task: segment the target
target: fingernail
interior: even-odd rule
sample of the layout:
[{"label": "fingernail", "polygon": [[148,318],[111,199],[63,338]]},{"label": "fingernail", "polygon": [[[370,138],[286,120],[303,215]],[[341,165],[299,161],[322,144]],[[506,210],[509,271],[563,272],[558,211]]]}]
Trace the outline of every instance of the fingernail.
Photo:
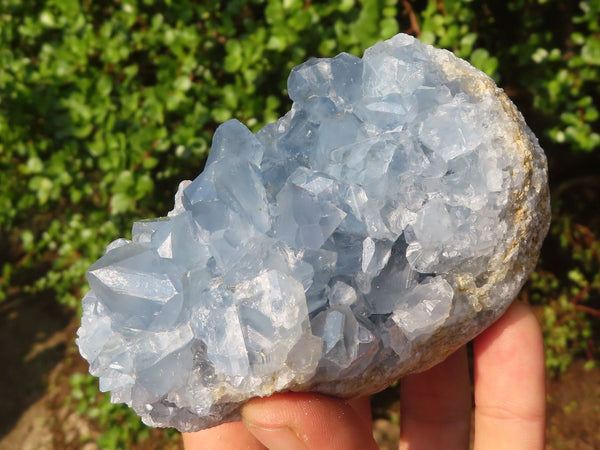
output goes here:
[{"label": "fingernail", "polygon": [[271,425],[265,417],[265,408],[261,405],[256,405],[251,402],[242,408],[242,419],[248,430],[265,446],[270,450],[306,450],[307,446],[290,427],[285,424],[280,425],[276,423]]},{"label": "fingernail", "polygon": [[290,427],[267,428],[253,424],[244,420],[244,422],[251,433],[264,445],[270,450],[306,450],[307,448],[300,440]]}]

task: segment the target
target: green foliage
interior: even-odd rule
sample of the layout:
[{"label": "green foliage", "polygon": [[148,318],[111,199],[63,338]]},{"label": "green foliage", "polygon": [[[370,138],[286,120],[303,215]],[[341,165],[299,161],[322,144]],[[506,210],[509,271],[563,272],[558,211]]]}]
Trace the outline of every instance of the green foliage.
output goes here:
[{"label": "green foliage", "polygon": [[422,13],[422,21],[420,38],[423,42],[452,50],[457,56],[469,60],[473,65],[498,81],[499,80],[498,67],[498,59],[490,54],[487,49],[478,46],[480,34],[474,24],[479,21],[487,25],[487,18],[478,19],[476,15],[477,8],[472,0],[448,0],[444,2],[428,2],[427,7]]},{"label": "green foliage", "polygon": [[[84,270],[103,253],[106,244],[119,236],[126,236],[134,219],[162,215],[169,210],[179,180],[194,177],[201,170],[216,125],[235,116],[255,131],[289,109],[285,81],[290,68],[311,57],[332,56],[344,50],[359,56],[365,48],[402,30],[418,36],[425,42],[450,49],[500,82],[523,111],[550,155],[593,153],[600,147],[599,105],[600,95],[600,0],[567,3],[556,0],[428,0],[409,2],[386,0],[340,0],[329,2],[297,0],[204,0],[112,0],[100,2],[70,0],[0,0],[0,225],[2,256],[0,263],[0,300],[17,284],[29,290],[44,293],[73,308],[86,289]],[[536,273],[531,284],[532,300],[542,306],[549,369],[560,372],[579,353],[595,358],[590,342],[596,342],[587,303],[597,296],[599,267],[595,254],[581,242],[580,226],[560,219],[553,228],[553,237],[566,236],[561,248],[569,265],[562,275],[552,268]],[[107,428],[102,447],[125,446],[133,436],[146,433],[130,410],[109,404],[105,396],[98,397],[91,377],[77,375],[72,382],[79,409]]]},{"label": "green foliage", "polygon": [[[201,169],[215,126],[235,116],[254,129],[276,119],[288,107],[285,99],[285,75],[293,66],[311,56],[330,55],[346,49],[359,53],[364,46],[397,33],[395,3],[345,1],[328,4],[307,4],[301,1],[278,1],[196,2],[144,1],[85,2],[54,0],[31,2],[1,0],[4,20],[0,21],[0,63],[4,69],[0,74],[0,185],[0,230],[16,230],[21,249],[19,270],[29,270],[45,261],[53,266],[29,288],[54,290],[60,302],[73,306],[80,296],[84,269],[102,253],[104,245],[116,236],[124,234],[135,217],[165,214],[179,179],[193,177]],[[14,266],[6,267],[0,277],[0,287],[7,288],[14,273]]]},{"label": "green foliage", "polygon": [[103,432],[96,441],[99,447],[103,449],[115,449],[124,448],[149,438],[149,429],[143,425],[140,419],[133,410],[122,404],[111,404],[108,394],[99,394],[97,386],[97,379],[89,374],[76,373],[69,380],[72,389],[70,400],[74,402],[77,411],[82,415],[90,419],[97,420],[99,425],[103,428]]},{"label": "green foliage", "polygon": [[598,358],[599,337],[594,331],[589,315],[600,317],[600,310],[592,304],[600,298],[600,239],[587,227],[572,222],[569,217],[557,219],[551,230],[551,239],[557,239],[563,254],[559,256],[566,258],[570,264],[563,265],[564,271],[557,274],[541,270],[534,273],[530,282],[531,302],[541,306],[541,320],[546,352],[546,366],[553,375],[564,373],[574,358],[578,356],[586,357],[590,363]]},{"label": "green foliage", "polygon": [[563,144],[575,152],[590,152],[600,147],[599,116],[597,107],[600,90],[598,82],[600,76],[600,0],[592,0],[578,3],[552,0],[537,3],[518,0],[509,3],[515,14],[522,15],[519,41],[512,44],[508,53],[518,65],[518,81],[513,77],[514,82],[528,89],[533,99],[533,107],[544,115],[549,124],[543,132],[556,144]]}]

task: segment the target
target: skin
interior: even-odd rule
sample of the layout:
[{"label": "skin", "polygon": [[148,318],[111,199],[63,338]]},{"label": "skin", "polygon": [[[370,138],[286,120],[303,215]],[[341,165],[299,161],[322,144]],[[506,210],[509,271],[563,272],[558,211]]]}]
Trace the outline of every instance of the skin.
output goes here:
[{"label": "skin", "polygon": [[[474,449],[479,450],[535,450],[544,448],[545,406],[545,376],[543,342],[539,325],[530,308],[523,303],[515,302],[499,320],[474,340]],[[185,449],[311,450],[315,449],[368,450],[377,448],[372,433],[371,414],[368,397],[349,401],[311,393],[285,393],[249,401],[242,409],[243,421],[183,435]],[[400,450],[442,449],[468,449],[473,401],[465,347],[460,349],[443,362],[423,373],[407,376],[402,380],[400,392],[401,414]]]}]

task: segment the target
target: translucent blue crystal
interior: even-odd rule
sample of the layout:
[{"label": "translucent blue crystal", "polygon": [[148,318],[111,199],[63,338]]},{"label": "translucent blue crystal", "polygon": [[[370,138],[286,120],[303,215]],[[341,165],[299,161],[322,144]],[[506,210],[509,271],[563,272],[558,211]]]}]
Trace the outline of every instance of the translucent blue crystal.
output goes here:
[{"label": "translucent blue crystal", "polygon": [[102,390],[111,391],[112,401],[130,404],[147,424],[192,431],[239,419],[239,406],[249,398],[286,390],[315,391],[347,397],[374,393],[404,374],[425,369],[440,361],[496,319],[512,301],[533,267],[549,220],[545,156],[514,106],[487,76],[445,51],[426,46],[403,34],[369,48],[362,59],[345,53],[331,59],[313,59],[291,70],[287,87],[294,106],[285,116],[254,134],[234,119],[218,127],[205,169],[195,180],[182,182],[175,197],[175,208],[165,217],[135,223],[131,241],[119,238],[87,272],[91,289],[83,301],[83,318],[77,342]]}]

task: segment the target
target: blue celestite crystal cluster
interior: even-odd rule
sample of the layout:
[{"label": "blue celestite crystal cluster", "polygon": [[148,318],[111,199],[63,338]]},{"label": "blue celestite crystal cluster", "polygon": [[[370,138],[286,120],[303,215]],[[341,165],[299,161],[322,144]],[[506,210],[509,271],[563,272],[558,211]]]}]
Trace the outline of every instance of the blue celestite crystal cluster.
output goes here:
[{"label": "blue celestite crystal cluster", "polygon": [[217,129],[205,170],[193,181],[182,181],[168,217],[135,222],[131,240],[117,239],[87,272],[91,289],[83,301],[83,318],[77,342],[102,390],[111,392],[112,401],[130,404],[147,424],[193,431],[239,418],[239,406],[249,398],[287,390],[310,390],[347,397],[373,393],[403,374],[425,369],[437,363],[496,319],[512,301],[535,263],[549,220],[545,156],[514,106],[487,76],[445,51],[426,46],[411,37],[400,35],[367,49],[362,59],[345,53],[331,59],[313,59],[293,69],[287,84],[293,106],[285,116],[254,134],[238,121],[228,121]]}]

